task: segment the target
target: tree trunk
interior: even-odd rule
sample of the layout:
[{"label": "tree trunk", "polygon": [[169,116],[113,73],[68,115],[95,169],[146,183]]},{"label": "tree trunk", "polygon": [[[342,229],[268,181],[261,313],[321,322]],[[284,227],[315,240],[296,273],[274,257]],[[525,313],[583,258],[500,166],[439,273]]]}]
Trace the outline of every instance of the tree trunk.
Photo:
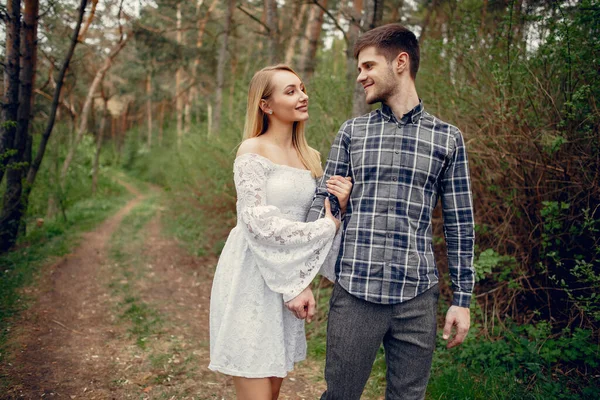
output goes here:
[{"label": "tree trunk", "polygon": [[[148,71],[147,76],[146,84],[147,100],[146,105],[148,130],[147,133],[147,143],[149,150],[152,145],[152,80],[151,82],[152,75],[150,71]],[[104,124],[104,116],[102,122]]]},{"label": "tree trunk", "polygon": [[264,0],[265,13],[266,17],[266,25],[269,31],[268,34],[268,64],[271,65],[275,63],[279,53],[278,51],[280,34],[279,35],[277,16],[277,0]]},{"label": "tree trunk", "polygon": [[[30,124],[35,97],[34,90],[37,65],[37,32],[39,8],[39,0],[25,0],[21,48],[21,75],[18,118],[16,147],[20,150],[23,145],[23,150],[21,158],[21,170],[19,174],[19,185],[23,185],[23,178],[25,178],[31,162],[32,137],[30,131]],[[19,234],[26,235],[26,223],[20,223]],[[23,209],[23,214],[28,210]]]},{"label": "tree trunk", "polygon": [[[362,26],[365,31],[373,29],[381,24],[383,16],[383,0],[365,0],[366,4],[362,20]],[[365,114],[370,111],[370,107],[366,102],[363,87],[357,82],[354,87],[353,100],[353,108],[352,115],[357,116]],[[354,69],[356,72],[356,62],[354,62]],[[353,47],[356,40],[355,40],[352,46]]]},{"label": "tree trunk", "polygon": [[92,0],[92,2],[91,9],[85,24],[78,37],[78,41],[81,42],[84,40],[90,25],[94,18],[96,9],[97,8],[98,0]]},{"label": "tree trunk", "polygon": [[236,80],[237,66],[238,64],[237,51],[234,50],[231,59],[231,78],[230,83],[229,94],[228,115],[230,120],[232,120],[234,116],[233,115],[233,109],[235,93]]},{"label": "tree trunk", "polygon": [[290,65],[293,63],[295,54],[295,49],[298,38],[306,12],[308,8],[308,3],[304,2],[300,8],[299,15],[295,18],[293,23],[291,35],[288,43],[286,52],[285,57],[285,64]]},{"label": "tree trunk", "polygon": [[[322,8],[314,4],[309,7],[310,9],[308,19],[306,26],[304,39],[302,43],[301,54],[301,59],[299,65],[299,70],[301,75],[304,80],[309,81],[314,73],[316,54],[320,40],[324,16],[324,12]],[[322,0],[322,6],[327,8],[327,0]]]},{"label": "tree trunk", "polygon": [[162,146],[163,135],[164,127],[164,115],[165,103],[164,101],[160,103],[159,123],[159,135],[158,140],[159,142],[159,146]]},{"label": "tree trunk", "polygon": [[107,57],[102,66],[97,72],[91,85],[86,98],[82,109],[80,123],[74,142],[70,148],[63,164],[61,172],[61,184],[64,188],[66,181],[67,173],[77,148],[87,128],[87,121],[90,109],[92,105],[95,92],[103,80],[107,72],[110,68],[114,59],[124,47],[131,36],[131,32],[125,38],[121,38]]},{"label": "tree trunk", "polygon": [[201,61],[200,50],[203,45],[203,41],[207,23],[219,0],[213,0],[208,8],[204,17],[200,19],[200,9],[203,3],[203,0],[198,0],[196,9],[197,27],[198,33],[196,41],[196,46],[197,54],[192,67],[191,76],[192,85],[189,90],[189,95],[187,98],[188,111],[186,115],[186,122],[185,131],[187,132],[190,130],[192,113],[196,109],[198,101],[198,81],[197,83],[198,69]]},{"label": "tree trunk", "polygon": [[[228,53],[228,44],[232,23],[234,8],[235,10],[236,0],[229,0],[226,16],[223,36],[219,53],[217,72],[217,87],[215,95],[214,120],[214,133],[219,134],[220,130],[222,106],[222,98],[225,76],[225,72]],[[212,133],[209,129],[209,134],[213,134]]]},{"label": "tree trunk", "polygon": [[[176,119],[177,123],[176,127],[177,131],[177,139],[178,148],[180,148],[182,140],[183,132],[183,106],[182,95],[181,91],[182,81],[183,67],[179,66],[176,72],[175,92],[176,96]],[[181,3],[177,3],[177,8],[176,15],[177,43],[181,46],[183,42],[183,37],[181,28],[182,18],[181,7]]]},{"label": "tree trunk", "polygon": [[94,158],[93,168],[92,183],[92,195],[95,195],[97,188],[97,184],[99,165],[99,161],[102,145],[106,123],[108,117],[107,108],[108,98],[103,96],[103,110],[100,125],[99,131],[97,137],[96,146],[96,150]]},{"label": "tree trunk", "polygon": [[2,123],[0,127],[0,183],[1,183],[6,169],[12,158],[8,152],[10,149],[14,149],[14,140],[16,135],[19,103],[20,47],[21,35],[20,12],[20,0],[8,0],[6,14],[6,46],[4,66],[4,97],[2,103]]}]

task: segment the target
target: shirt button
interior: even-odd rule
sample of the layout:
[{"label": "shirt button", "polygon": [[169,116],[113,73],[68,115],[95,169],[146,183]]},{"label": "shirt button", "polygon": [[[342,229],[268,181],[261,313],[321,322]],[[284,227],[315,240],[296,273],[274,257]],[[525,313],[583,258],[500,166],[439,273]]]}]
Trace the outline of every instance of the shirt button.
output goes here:
[{"label": "shirt button", "polygon": [[387,236],[388,238],[392,238],[393,234],[392,236],[392,233],[388,233]]},{"label": "shirt button", "polygon": [[395,154],[399,154],[399,151],[397,150],[396,149]]},{"label": "shirt button", "polygon": [[392,177],[392,181],[396,182],[397,181],[397,177]]}]

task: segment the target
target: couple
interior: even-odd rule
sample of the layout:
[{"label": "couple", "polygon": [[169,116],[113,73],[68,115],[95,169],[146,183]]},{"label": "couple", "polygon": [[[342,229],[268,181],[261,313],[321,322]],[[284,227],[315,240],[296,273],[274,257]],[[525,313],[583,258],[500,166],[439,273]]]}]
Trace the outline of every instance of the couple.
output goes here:
[{"label": "couple", "polygon": [[288,66],[268,67],[256,73],[250,84],[244,139],[234,164],[234,177],[237,194],[237,225],[231,232],[218,263],[211,296],[210,334],[211,360],[210,369],[233,376],[238,400],[277,400],[283,379],[306,354],[304,323],[314,317],[315,303],[309,284],[319,272],[335,282],[329,310],[325,375],[327,390],[320,399],[359,400],[380,344],[384,344],[387,368],[386,399],[424,399],[436,338],[436,315],[439,292],[432,241],[432,213],[439,197],[442,203],[449,267],[454,294],[443,332],[448,348],[462,343],[470,326],[469,304],[474,281],[472,264],[474,235],[472,203],[465,146],[459,130],[427,113],[416,93],[415,80],[419,65],[419,44],[413,33],[398,24],[390,24],[369,31],[359,38],[354,50],[359,72],[357,80],[364,86],[367,103],[382,102],[380,108],[366,115],[346,121],[338,131],[323,172],[318,152],[308,146],[304,135],[308,98],[301,80]]}]

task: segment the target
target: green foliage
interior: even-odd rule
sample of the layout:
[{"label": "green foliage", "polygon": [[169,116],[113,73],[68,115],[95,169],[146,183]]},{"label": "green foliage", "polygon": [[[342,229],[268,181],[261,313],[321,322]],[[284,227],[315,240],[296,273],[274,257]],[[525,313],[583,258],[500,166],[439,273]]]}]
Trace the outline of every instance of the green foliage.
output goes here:
[{"label": "green foliage", "polygon": [[[483,393],[492,398],[518,399],[522,398],[543,399],[591,399],[600,392],[600,385],[591,377],[565,373],[581,369],[592,369],[598,367],[600,349],[594,341],[591,330],[576,328],[572,331],[565,329],[558,335],[552,335],[551,325],[547,322],[522,326],[510,323],[503,332],[503,337],[493,341],[478,339],[478,328],[472,328],[468,338],[459,348],[450,350],[444,348],[445,344],[440,340],[434,361],[432,384],[429,388],[437,399],[441,392],[447,396],[442,398],[457,398],[446,395],[455,389],[439,384],[452,376],[458,376],[462,382],[469,376],[476,376],[477,386],[470,389],[472,394],[463,391],[460,398],[484,398]],[[502,387],[502,398],[492,392]],[[438,375],[444,378],[440,381],[434,378]]]},{"label": "green foliage", "polygon": [[547,272],[549,278],[563,293],[562,297],[567,303],[575,306],[577,311],[594,321],[600,321],[600,248],[600,218],[592,216],[593,212],[589,208],[578,211],[582,218],[571,219],[571,204],[564,202],[549,201],[543,202],[544,206],[540,213],[543,219],[542,240],[542,249],[540,267]]},{"label": "green foliage", "polygon": [[[513,269],[515,261],[514,257],[498,254],[495,250],[490,248],[482,252],[475,258],[474,263],[476,282],[485,279],[494,272],[498,272],[499,273],[497,281],[503,282]],[[501,266],[502,269],[498,271]]]}]

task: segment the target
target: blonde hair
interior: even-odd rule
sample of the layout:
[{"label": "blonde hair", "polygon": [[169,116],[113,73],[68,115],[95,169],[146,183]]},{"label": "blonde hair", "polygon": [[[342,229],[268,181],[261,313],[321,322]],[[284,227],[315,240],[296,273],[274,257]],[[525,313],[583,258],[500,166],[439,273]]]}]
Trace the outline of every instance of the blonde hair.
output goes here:
[{"label": "blonde hair", "polygon": [[[299,77],[293,69],[286,65],[282,64],[270,66],[264,68],[255,73],[250,83],[243,139],[247,139],[257,137],[265,133],[269,127],[267,114],[260,108],[260,104],[261,100],[268,100],[272,94],[274,89],[272,82],[272,77],[276,71],[288,71]],[[292,142],[304,166],[311,171],[313,177],[317,178],[323,176],[323,171],[320,158],[320,153],[308,145],[305,134],[305,125],[304,121],[297,121],[293,123]]]}]

